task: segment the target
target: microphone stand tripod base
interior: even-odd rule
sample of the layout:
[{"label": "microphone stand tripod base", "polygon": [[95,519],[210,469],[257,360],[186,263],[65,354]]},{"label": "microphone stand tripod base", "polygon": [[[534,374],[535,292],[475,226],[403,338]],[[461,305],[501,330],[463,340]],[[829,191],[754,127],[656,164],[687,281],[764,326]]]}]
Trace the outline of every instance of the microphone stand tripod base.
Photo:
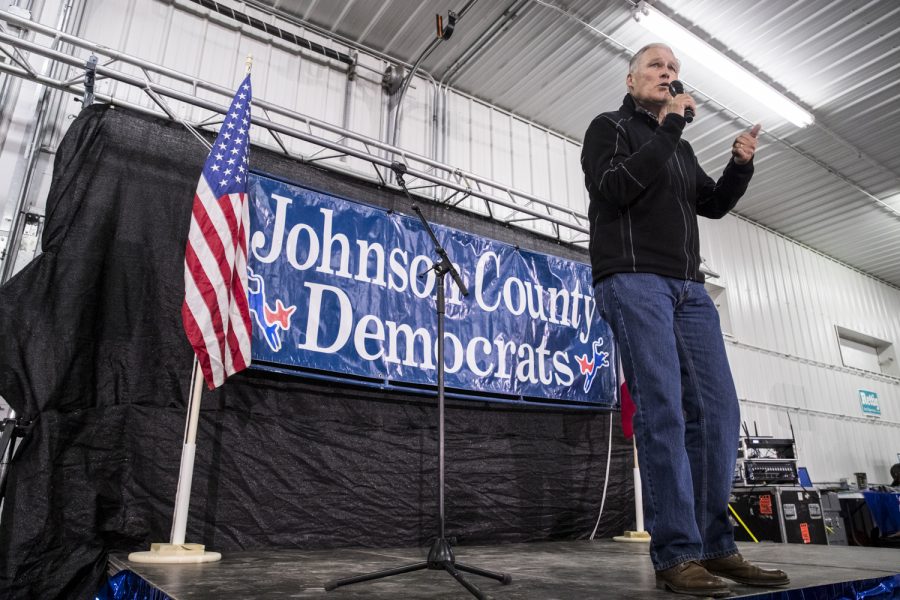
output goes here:
[{"label": "microphone stand tripod base", "polygon": [[181,544],[159,543],[152,543],[150,551],[131,552],[128,557],[128,561],[139,563],[175,564],[202,563],[219,561],[222,557],[220,552],[205,551],[204,544],[190,543]]},{"label": "microphone stand tripod base", "polygon": [[484,600],[488,597],[477,587],[466,579],[461,572],[469,573],[496,580],[505,586],[513,580],[509,574],[494,572],[464,564],[455,562],[455,558],[447,538],[440,537],[435,540],[430,549],[426,561],[353,577],[327,582],[324,587],[327,592],[342,586],[374,580],[410,572],[427,569],[436,570],[444,570],[454,578],[474,596],[480,600]]},{"label": "microphone stand tripod base", "polygon": [[650,543],[651,537],[648,532],[642,530],[640,531],[625,531],[622,536],[614,536],[613,540],[617,542],[636,543]]}]

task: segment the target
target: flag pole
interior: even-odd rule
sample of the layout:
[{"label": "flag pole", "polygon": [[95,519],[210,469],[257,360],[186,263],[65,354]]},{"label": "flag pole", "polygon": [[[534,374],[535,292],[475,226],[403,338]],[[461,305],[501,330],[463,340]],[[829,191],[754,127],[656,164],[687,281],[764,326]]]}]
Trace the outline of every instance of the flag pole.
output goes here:
[{"label": "flag pole", "polygon": [[636,408],[625,379],[624,372],[621,360],[619,360],[618,365],[620,384],[620,404],[623,420],[623,433],[632,439],[634,464],[633,471],[636,531],[626,530],[622,536],[614,536],[614,541],[620,542],[645,543],[650,541],[650,534],[644,530],[644,522],[642,492],[642,484],[640,472],[636,436],[633,425],[633,418]]},{"label": "flag pole", "polygon": [[195,355],[193,363],[193,370],[181,460],[181,465],[178,482],[170,541],[171,545],[181,545],[185,543],[185,538],[196,446],[196,435],[199,418],[199,410],[202,392],[203,379],[198,360]]},{"label": "flag pole", "polygon": [[[633,473],[635,492],[635,501],[636,527],[638,533],[645,533],[644,528],[642,494],[642,484],[640,472],[638,454],[636,444],[636,436],[632,436],[633,443],[634,465]],[[649,534],[647,538],[649,541]]]},{"label": "flag pole", "polygon": [[128,557],[129,561],[140,563],[197,563],[214,562],[221,559],[221,553],[206,550],[205,545],[196,543],[185,543],[185,538],[196,447],[196,435],[198,427],[200,405],[204,380],[196,354],[193,363],[193,368],[179,475],[177,486],[170,543],[152,543],[149,551],[131,552]]},{"label": "flag pole", "polygon": [[642,486],[636,442],[636,437],[633,433],[632,438],[633,446],[634,466],[633,470],[636,526],[636,531],[630,531],[626,530],[622,536],[614,536],[614,541],[621,542],[644,543],[649,542],[651,538],[649,533],[644,530],[644,525],[642,499]]}]

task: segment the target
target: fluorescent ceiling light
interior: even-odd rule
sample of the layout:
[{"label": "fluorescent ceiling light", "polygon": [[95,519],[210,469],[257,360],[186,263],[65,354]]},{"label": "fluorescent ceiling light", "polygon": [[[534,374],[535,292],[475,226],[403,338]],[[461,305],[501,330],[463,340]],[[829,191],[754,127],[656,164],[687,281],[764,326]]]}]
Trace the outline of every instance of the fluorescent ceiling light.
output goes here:
[{"label": "fluorescent ceiling light", "polygon": [[633,15],[636,21],[674,48],[704,65],[734,84],[748,95],[779,114],[798,127],[806,127],[814,122],[814,118],[811,114],[689,31],[642,0],[634,10]]}]

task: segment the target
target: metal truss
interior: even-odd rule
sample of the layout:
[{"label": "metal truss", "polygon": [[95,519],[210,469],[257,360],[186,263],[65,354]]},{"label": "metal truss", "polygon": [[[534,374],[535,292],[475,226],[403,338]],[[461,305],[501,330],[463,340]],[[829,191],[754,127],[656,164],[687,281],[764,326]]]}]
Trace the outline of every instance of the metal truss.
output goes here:
[{"label": "metal truss", "polygon": [[[406,165],[406,180],[409,188],[448,206],[457,206],[470,197],[482,200],[486,215],[498,222],[534,231],[536,222],[549,223],[552,237],[563,243],[585,246],[588,241],[588,220],[585,214],[466,171],[260,99],[254,99],[255,114],[252,124],[268,131],[272,138],[271,145],[285,154],[308,163],[320,161],[325,168],[375,180],[386,186],[399,189],[391,179],[391,165],[399,161]],[[221,122],[220,115],[226,114],[233,90],[77,37],[1,10],[0,20],[15,28],[46,36],[54,42],[52,48],[11,34],[8,27],[0,27],[0,50],[11,60],[0,63],[0,72],[81,96],[92,94],[96,101],[125,107],[139,112],[158,116],[161,112],[194,132]],[[158,111],[107,95],[95,93],[88,81],[113,80],[140,90],[152,100]],[[66,79],[41,74],[28,60],[34,54],[74,69],[74,75]],[[191,122],[181,117],[168,102],[175,101],[209,111],[211,115],[197,122]],[[320,150],[309,155],[290,151],[281,136],[286,136],[318,146]],[[373,172],[361,172],[327,159],[349,156],[360,159],[371,165]],[[84,59],[74,55],[75,49],[87,50],[101,58],[87,66]],[[158,82],[166,80],[189,84],[193,93],[185,93]],[[220,95],[223,104],[197,97],[198,89]],[[273,116],[286,118],[300,125],[292,126],[274,121]],[[63,43],[74,48],[71,53],[55,48]],[[143,77],[124,71],[128,67],[139,69]]]}]

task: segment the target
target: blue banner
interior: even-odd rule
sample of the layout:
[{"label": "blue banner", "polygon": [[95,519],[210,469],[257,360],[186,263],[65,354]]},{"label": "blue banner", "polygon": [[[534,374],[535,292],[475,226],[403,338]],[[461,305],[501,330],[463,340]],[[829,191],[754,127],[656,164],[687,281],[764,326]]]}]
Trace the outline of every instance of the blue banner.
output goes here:
[{"label": "blue banner", "polygon": [[[268,363],[291,369],[323,371],[388,383],[436,385],[437,319],[435,303],[436,276],[431,267],[436,256],[431,239],[417,217],[405,216],[254,174],[250,178],[249,298],[254,331],[252,356],[254,363]],[[448,275],[444,343],[446,388],[509,398],[608,406],[616,401],[617,376],[610,329],[595,312],[589,265],[533,252],[436,224],[432,227],[471,293],[465,298]]]}]

